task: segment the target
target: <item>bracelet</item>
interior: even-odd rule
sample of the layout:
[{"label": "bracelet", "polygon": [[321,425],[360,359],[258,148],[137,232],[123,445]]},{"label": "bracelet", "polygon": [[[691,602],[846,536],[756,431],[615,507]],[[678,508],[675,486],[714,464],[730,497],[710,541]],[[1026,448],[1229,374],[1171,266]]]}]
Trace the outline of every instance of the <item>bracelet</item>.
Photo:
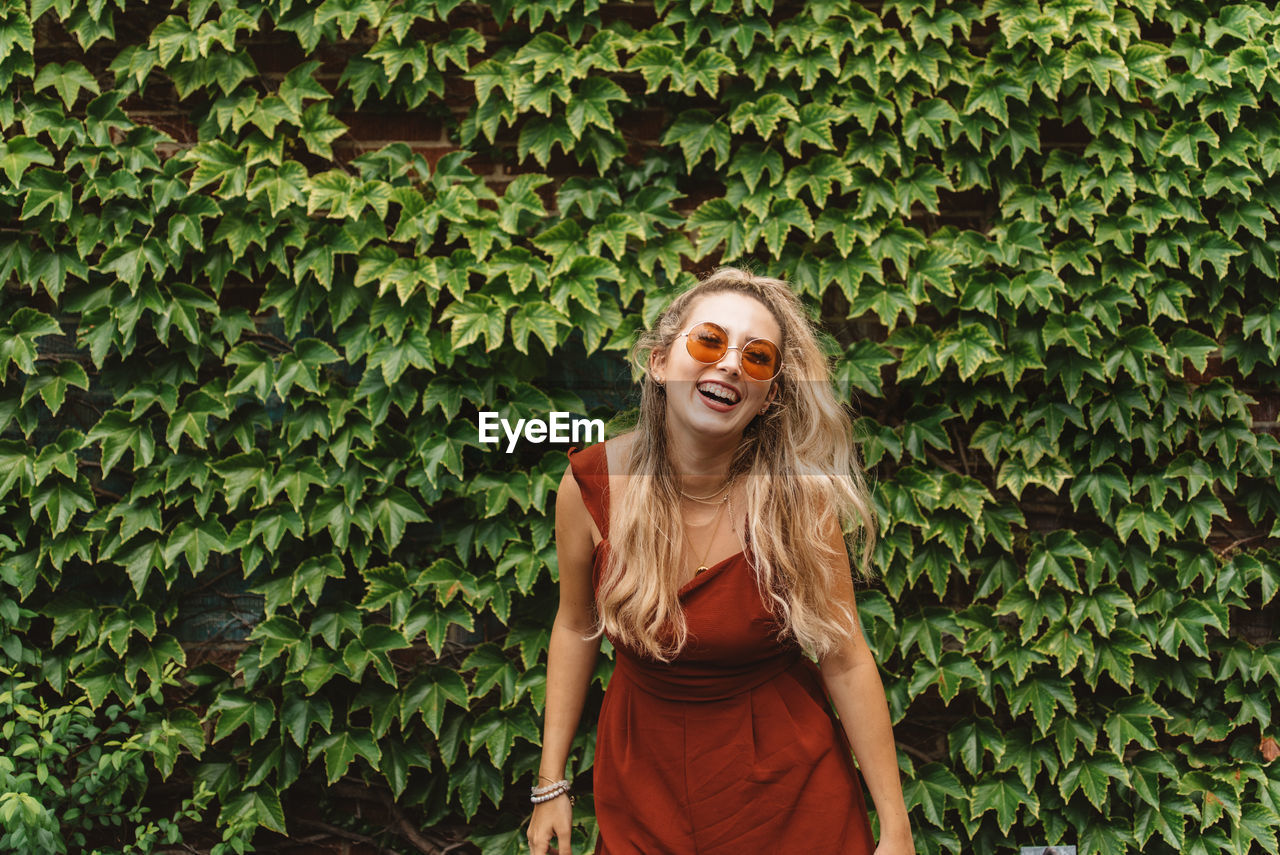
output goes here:
[{"label": "bracelet", "polygon": [[541,787],[535,786],[530,789],[533,796],[541,796],[563,788],[568,790],[569,782],[563,779],[554,782],[546,786]]},{"label": "bracelet", "polygon": [[539,787],[535,786],[531,788],[531,802],[537,804],[551,800],[569,792],[570,790],[570,785],[568,781],[563,779],[543,787]]},{"label": "bracelet", "polygon": [[554,793],[543,796],[530,797],[533,804],[538,804],[552,800],[568,793],[568,790],[561,790]]}]

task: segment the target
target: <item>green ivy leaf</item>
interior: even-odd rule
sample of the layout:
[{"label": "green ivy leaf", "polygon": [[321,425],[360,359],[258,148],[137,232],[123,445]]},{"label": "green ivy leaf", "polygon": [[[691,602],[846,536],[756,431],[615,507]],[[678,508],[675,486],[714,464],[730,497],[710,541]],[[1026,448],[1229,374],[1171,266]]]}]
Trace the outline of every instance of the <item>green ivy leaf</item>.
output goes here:
[{"label": "green ivy leaf", "polygon": [[1224,619],[1226,607],[1221,605],[1222,615],[1200,600],[1186,600],[1175,607],[1163,617],[1157,640],[1159,647],[1171,656],[1177,657],[1179,649],[1184,645],[1200,657],[1208,657],[1207,632],[1211,627],[1225,634]]},{"label": "green ivy leaf", "polygon": [[387,781],[395,798],[399,798],[407,787],[409,770],[411,766],[430,770],[433,758],[426,748],[411,740],[407,744],[403,740],[392,738],[385,738],[379,741],[382,755],[379,770]]},{"label": "green ivy leaf", "polygon": [[800,147],[805,144],[816,145],[819,149],[833,150],[835,147],[832,134],[831,124],[841,118],[839,110],[831,105],[811,102],[801,105],[798,111],[798,118],[787,123],[784,130],[784,146],[789,154],[795,157],[801,157]]},{"label": "green ivy leaf", "polygon": [[657,91],[660,84],[675,73],[678,64],[676,54],[670,48],[660,45],[649,45],[640,50],[632,57],[627,66],[627,71],[640,71],[646,82],[645,94],[650,94]]},{"label": "green ivy leaf", "polygon": [[762,234],[773,256],[778,257],[790,231],[796,229],[806,236],[813,236],[814,225],[807,208],[802,202],[792,199],[780,199],[774,201],[770,207],[769,214],[763,221]]},{"label": "green ivy leaf", "polygon": [[614,130],[614,120],[609,108],[609,103],[615,101],[627,101],[628,97],[622,88],[607,77],[589,77],[583,83],[580,89],[569,101],[566,116],[569,130],[575,139],[581,139],[584,129],[592,125],[608,132]]},{"label": "green ivy leaf", "polygon": [[553,306],[544,302],[525,303],[515,311],[511,318],[511,333],[513,346],[521,353],[528,353],[528,340],[531,333],[541,340],[548,353],[553,353],[560,343],[559,327],[570,325],[567,317]]},{"label": "green ivy leaf", "polygon": [[204,568],[211,553],[224,553],[228,547],[228,534],[220,522],[214,519],[192,521],[186,520],[179,522],[163,546],[165,563],[173,564],[179,555],[185,556],[192,575],[198,575]]},{"label": "green ivy leaf", "polygon": [[[1123,760],[1130,744],[1135,742],[1144,749],[1156,750],[1156,734],[1152,722],[1152,718],[1170,718],[1169,713],[1149,698],[1139,695],[1121,699],[1107,717],[1104,727],[1109,739],[1112,753],[1116,759]],[[1127,773],[1111,776],[1122,781],[1129,782]]]},{"label": "green ivy leaf", "polygon": [[441,320],[451,320],[451,346],[455,349],[459,349],[477,341],[483,334],[486,345],[485,350],[489,352],[503,343],[506,324],[504,312],[499,311],[492,298],[470,295],[464,300],[455,301],[442,313]]},{"label": "green ivy leaf", "polygon": [[740,258],[749,243],[754,245],[755,239],[747,240],[750,236],[747,218],[724,198],[706,201],[695,210],[689,220],[689,226],[698,230],[696,254],[699,259],[704,258],[723,242],[722,257],[726,261]]},{"label": "green ivy leaf", "polygon": [[32,494],[30,508],[30,516],[33,522],[38,520],[42,511],[49,521],[52,534],[56,535],[67,530],[78,510],[88,512],[94,510],[94,503],[85,484],[78,478],[73,483],[61,478],[51,478],[36,486]]},{"label": "green ivy leaf", "polygon": [[502,794],[504,781],[501,773],[488,762],[474,757],[469,757],[460,763],[449,779],[449,793],[457,792],[464,816],[469,822],[478,809],[481,793],[486,795],[495,807],[499,804]]},{"label": "green ivy leaf", "polygon": [[975,323],[965,325],[955,330],[948,330],[939,340],[937,359],[940,368],[950,362],[954,362],[963,381],[973,376],[981,366],[994,362],[999,362],[1001,345],[991,334],[985,325]]},{"label": "green ivy leaf", "polygon": [[1044,537],[1034,536],[1034,546],[1029,557],[1027,567],[1027,584],[1034,595],[1038,598],[1045,582],[1052,577],[1063,589],[1079,593],[1081,589],[1078,580],[1078,570],[1071,558],[1089,562],[1092,556],[1072,531],[1058,530]]},{"label": "green ivy leaf", "polygon": [[903,788],[905,801],[909,810],[917,806],[922,807],[924,815],[931,825],[943,826],[943,815],[949,806],[968,801],[967,793],[956,776],[940,763],[929,763],[917,770],[915,777],[906,781]]},{"label": "green ivy leaf", "polygon": [[1040,735],[1047,733],[1055,715],[1055,711],[1060,708],[1065,713],[1074,715],[1076,710],[1076,699],[1067,680],[1061,677],[1045,675],[1033,676],[1033,677],[1013,687],[1009,693],[1010,710],[1013,715],[1017,715],[1026,710],[1030,709]]},{"label": "green ivy leaf", "polygon": [[1147,508],[1132,502],[1122,509],[1116,521],[1116,531],[1122,541],[1127,540],[1132,532],[1137,531],[1150,548],[1155,549],[1161,540],[1161,535],[1176,536],[1178,531],[1176,524],[1168,512],[1157,508]]},{"label": "green ivy leaf", "polygon": [[70,111],[78,99],[80,90],[87,90],[95,95],[100,94],[100,88],[98,82],[81,63],[74,61],[65,63],[49,62],[42,65],[33,83],[33,91],[37,93],[50,86],[56,90],[66,109]]},{"label": "green ivy leaf", "polygon": [[456,671],[444,668],[433,668],[416,677],[405,687],[400,696],[400,719],[402,723],[408,722],[416,714],[420,714],[427,727],[436,735],[440,734],[446,702],[451,702],[465,710],[469,704],[468,688]]},{"label": "green ivy leaf", "polygon": [[222,691],[206,711],[206,718],[218,717],[213,739],[217,743],[244,724],[249,728],[251,743],[255,743],[266,736],[276,718],[276,710],[272,700],[262,697],[252,697],[241,689],[230,689]]},{"label": "green ivy leaf", "polygon": [[535,745],[540,744],[541,740],[538,729],[532,718],[530,711],[526,707],[509,711],[489,710],[479,716],[473,724],[467,739],[469,750],[474,754],[478,754],[478,750],[481,745],[487,750],[496,767],[501,767],[505,764],[516,737],[520,737]]},{"label": "green ivy leaf", "polygon": [[0,371],[8,371],[9,362],[13,362],[23,374],[36,374],[36,339],[51,335],[61,335],[63,330],[53,318],[40,311],[25,306],[14,312],[9,320],[8,329],[0,330]]},{"label": "green ivy leaf", "polygon": [[380,23],[383,11],[374,0],[326,0],[315,10],[315,27],[322,27],[331,21],[336,21],[343,39],[350,39],[361,21],[366,21],[371,29],[376,29]]},{"label": "green ivy leaf", "polygon": [[245,192],[247,181],[247,152],[238,150],[219,140],[211,140],[198,144],[183,154],[184,162],[195,166],[195,171],[191,177],[189,189],[193,193],[206,186],[217,182],[216,195],[226,198],[240,196]]},{"label": "green ivy leaf", "polygon": [[1039,815],[1040,803],[1038,796],[1023,786],[1016,776],[1006,774],[1002,776],[992,775],[978,781],[972,788],[969,800],[970,804],[970,819],[977,819],[990,810],[995,810],[998,825],[1003,834],[1008,834],[1016,820],[1020,808],[1025,807],[1029,815],[1033,817]]},{"label": "green ivy leaf", "polygon": [[700,161],[709,150],[714,154],[714,166],[718,169],[728,160],[731,133],[728,125],[714,118],[707,110],[684,110],[663,135],[660,141],[662,145],[679,145],[686,164],[686,171],[691,172],[694,164]]},{"label": "green ivy leaf", "polygon": [[406,526],[411,523],[427,521],[429,517],[417,500],[405,490],[397,487],[391,487],[386,492],[366,503],[373,522],[381,533],[388,550],[393,550],[401,541]]},{"label": "green ivy leaf", "polygon": [[737,69],[735,63],[716,48],[707,47],[700,50],[694,58],[676,63],[671,69],[672,89],[680,91],[689,96],[695,95],[697,87],[701,87],[710,98],[717,97],[719,90],[719,78],[723,75],[732,75]]},{"label": "green ivy leaf", "polygon": [[89,379],[82,366],[71,360],[59,361],[53,372],[40,374],[27,380],[20,399],[20,405],[24,405],[38,393],[49,409],[50,413],[56,416],[65,400],[67,389],[73,387],[89,390]]},{"label": "green ivy leaf", "polygon": [[483,53],[485,49],[485,41],[483,36],[472,28],[454,28],[448,36],[432,45],[432,56],[435,66],[442,72],[447,70],[447,66],[450,62],[463,72],[470,71],[469,52],[474,51]]},{"label": "green ivy leaf", "polygon": [[228,825],[233,818],[239,822],[249,821],[282,835],[287,835],[286,821],[278,793],[269,786],[259,786],[254,788],[240,791],[232,795],[224,805],[218,819],[220,825]]},{"label": "green ivy leaf", "polygon": [[1101,810],[1107,798],[1107,793],[1113,781],[1128,786],[1129,782],[1129,775],[1123,763],[1115,757],[1094,755],[1081,757],[1071,764],[1066,765],[1058,781],[1059,791],[1064,799],[1069,799],[1076,791],[1083,791],[1088,801]]},{"label": "green ivy leaf", "polygon": [[619,275],[617,265],[605,259],[583,256],[573,260],[566,272],[552,279],[550,299],[550,304],[563,313],[569,312],[569,300],[572,299],[589,312],[597,315],[600,311],[601,304],[598,281],[602,279],[607,281],[616,279]]},{"label": "green ivy leaf", "polygon": [[574,150],[575,137],[566,120],[558,117],[550,118],[533,117],[527,120],[519,136],[517,147],[517,156],[522,160],[531,152],[540,166],[546,167],[550,159],[553,147],[558,145],[566,154]]},{"label": "green ivy leaf", "polygon": [[735,135],[749,125],[753,126],[761,139],[767,142],[783,119],[798,120],[799,116],[791,102],[779,93],[767,93],[756,101],[740,103],[729,116],[730,129]]},{"label": "green ivy leaf", "polygon": [[306,184],[307,173],[304,167],[291,159],[279,168],[263,166],[256,171],[247,189],[247,199],[254,200],[265,194],[269,204],[269,209],[273,217],[278,215],[291,205],[306,206],[307,198],[303,190]]},{"label": "green ivy leaf", "polygon": [[23,177],[23,183],[26,193],[21,213],[22,219],[31,219],[45,209],[49,209],[48,216],[55,221],[65,221],[70,218],[73,206],[73,186],[62,173],[38,167]]},{"label": "green ivy leaf", "polygon": [[314,742],[307,754],[309,762],[323,753],[328,785],[332,785],[345,775],[357,756],[365,758],[375,769],[379,766],[382,753],[375,738],[367,728],[357,728],[335,732]]},{"label": "green ivy leaf", "polygon": [[410,644],[401,632],[391,627],[379,624],[365,625],[359,632],[358,636],[347,643],[343,649],[343,661],[351,675],[351,679],[358,683],[368,665],[372,664],[383,681],[393,687],[398,686],[398,680],[393,663],[390,658],[390,653],[407,648]]}]

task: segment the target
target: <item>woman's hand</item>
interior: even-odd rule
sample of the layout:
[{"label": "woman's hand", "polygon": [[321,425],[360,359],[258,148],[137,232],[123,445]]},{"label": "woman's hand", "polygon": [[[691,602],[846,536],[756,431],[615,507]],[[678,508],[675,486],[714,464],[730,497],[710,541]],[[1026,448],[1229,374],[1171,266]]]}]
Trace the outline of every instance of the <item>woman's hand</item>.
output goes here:
[{"label": "woman's hand", "polygon": [[[572,855],[571,845],[572,823],[572,806],[568,795],[561,795],[556,798],[535,805],[527,835],[530,845],[531,855]],[[553,850],[549,847],[552,837],[556,837],[558,849]]]}]

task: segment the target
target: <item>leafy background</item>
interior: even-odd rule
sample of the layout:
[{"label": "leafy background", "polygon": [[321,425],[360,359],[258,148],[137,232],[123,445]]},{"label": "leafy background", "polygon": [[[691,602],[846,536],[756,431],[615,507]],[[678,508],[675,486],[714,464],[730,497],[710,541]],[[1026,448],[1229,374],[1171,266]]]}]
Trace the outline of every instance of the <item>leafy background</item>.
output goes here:
[{"label": "leafy background", "polygon": [[[679,287],[728,262],[791,278],[823,324],[875,484],[883,581],[859,594],[866,632],[884,672],[919,851],[957,853],[1063,841],[1082,852],[1278,852],[1277,697],[1277,425],[1280,16],[1265,4],[1085,0],[961,2],[680,2],[343,0],[125,5],[121,0],[0,0],[0,648],[0,848],[58,851],[286,851],[286,841],[436,853],[459,841],[488,853],[518,852],[535,768],[556,572],[550,515],[564,448],[528,446],[510,457],[476,442],[477,410],[529,417],[556,409],[608,417],[632,405],[623,351]],[[569,769],[588,796],[593,716],[611,664],[603,657]],[[595,839],[589,798],[583,798],[578,848]]]}]

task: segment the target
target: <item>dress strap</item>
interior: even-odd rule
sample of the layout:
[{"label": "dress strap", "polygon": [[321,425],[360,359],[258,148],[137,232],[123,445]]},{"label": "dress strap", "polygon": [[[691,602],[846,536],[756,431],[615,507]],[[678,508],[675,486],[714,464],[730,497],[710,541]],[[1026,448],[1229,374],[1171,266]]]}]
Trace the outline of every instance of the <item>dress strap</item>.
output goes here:
[{"label": "dress strap", "polygon": [[605,442],[599,442],[585,449],[571,448],[568,453],[569,461],[574,477],[577,482],[585,504],[604,539],[608,539],[608,521],[609,515],[608,492],[609,477]]}]

